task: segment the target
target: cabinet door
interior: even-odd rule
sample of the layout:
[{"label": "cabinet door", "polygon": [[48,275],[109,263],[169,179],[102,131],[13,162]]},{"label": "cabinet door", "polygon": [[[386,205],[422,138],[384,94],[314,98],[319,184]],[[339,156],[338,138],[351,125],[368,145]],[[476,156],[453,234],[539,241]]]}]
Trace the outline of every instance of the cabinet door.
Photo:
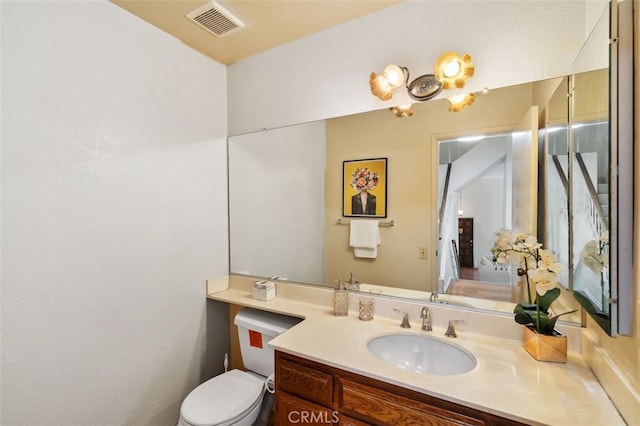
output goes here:
[{"label": "cabinet door", "polygon": [[338,413],[330,409],[310,402],[296,397],[285,392],[276,392],[275,420],[275,425],[279,426],[294,425],[314,425],[323,426],[332,425],[338,422],[339,417]]},{"label": "cabinet door", "polygon": [[338,408],[339,412],[367,422],[373,425],[410,425],[459,426],[465,425],[474,426],[481,426],[486,424],[484,421],[421,402],[342,378],[338,378],[340,390],[339,394]]},{"label": "cabinet door", "polygon": [[322,405],[327,407],[331,407],[333,398],[333,376],[299,364],[280,358],[276,364],[276,378],[278,389]]}]

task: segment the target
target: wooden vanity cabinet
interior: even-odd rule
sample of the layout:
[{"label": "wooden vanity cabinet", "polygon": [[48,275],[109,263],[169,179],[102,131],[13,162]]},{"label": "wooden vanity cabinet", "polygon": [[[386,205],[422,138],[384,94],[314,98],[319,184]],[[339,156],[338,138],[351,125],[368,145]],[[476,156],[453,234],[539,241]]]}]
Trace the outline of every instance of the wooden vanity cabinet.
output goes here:
[{"label": "wooden vanity cabinet", "polygon": [[275,365],[276,383],[275,424],[279,426],[284,425],[329,425],[350,426],[383,425],[483,426],[523,425],[524,424],[407,389],[281,352],[276,350]]}]

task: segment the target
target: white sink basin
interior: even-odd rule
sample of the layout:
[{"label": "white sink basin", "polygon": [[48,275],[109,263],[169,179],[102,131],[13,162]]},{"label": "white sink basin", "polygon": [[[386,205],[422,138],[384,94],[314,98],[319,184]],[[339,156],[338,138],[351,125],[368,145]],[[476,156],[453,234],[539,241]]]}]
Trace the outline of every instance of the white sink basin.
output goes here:
[{"label": "white sink basin", "polygon": [[477,360],[475,356],[465,349],[457,345],[430,336],[404,333],[395,333],[376,337],[370,340],[367,345],[368,349],[372,354],[380,359],[403,369],[423,374],[434,375],[454,375],[466,373],[477,366]]}]

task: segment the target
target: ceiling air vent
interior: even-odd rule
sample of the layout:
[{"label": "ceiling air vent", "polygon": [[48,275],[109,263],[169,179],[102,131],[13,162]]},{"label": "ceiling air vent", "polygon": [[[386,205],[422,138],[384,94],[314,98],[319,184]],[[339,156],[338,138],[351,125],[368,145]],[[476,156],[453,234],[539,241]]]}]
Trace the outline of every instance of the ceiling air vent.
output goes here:
[{"label": "ceiling air vent", "polygon": [[218,37],[223,37],[242,29],[244,27],[244,23],[225,8],[213,1],[212,1],[190,12],[185,16],[202,28]]}]

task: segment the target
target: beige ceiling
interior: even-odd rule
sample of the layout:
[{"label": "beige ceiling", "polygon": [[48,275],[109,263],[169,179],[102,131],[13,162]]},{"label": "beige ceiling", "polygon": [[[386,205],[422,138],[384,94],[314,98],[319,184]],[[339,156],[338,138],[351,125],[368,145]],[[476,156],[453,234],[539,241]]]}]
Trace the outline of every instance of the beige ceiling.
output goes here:
[{"label": "beige ceiling", "polygon": [[203,29],[187,18],[186,14],[210,2],[206,0],[110,0],[115,4],[179,39],[188,45],[223,64],[229,64],[255,54],[390,6],[404,0],[217,0],[217,3],[225,8],[244,23],[245,27],[241,30],[220,38]]}]

